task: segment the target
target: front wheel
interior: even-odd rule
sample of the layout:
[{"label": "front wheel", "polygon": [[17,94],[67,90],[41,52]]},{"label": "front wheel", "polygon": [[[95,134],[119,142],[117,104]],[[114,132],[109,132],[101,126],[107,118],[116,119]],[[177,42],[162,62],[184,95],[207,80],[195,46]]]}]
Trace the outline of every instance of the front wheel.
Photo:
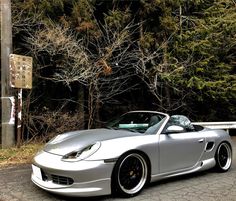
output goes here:
[{"label": "front wheel", "polygon": [[220,144],[217,149],[215,158],[216,160],[216,168],[221,172],[225,172],[229,170],[231,166],[232,162],[232,152],[231,148],[229,144],[225,142],[224,142]]},{"label": "front wheel", "polygon": [[148,179],[148,168],[147,163],[144,157],[141,155],[137,153],[131,153],[121,157],[117,162],[116,166],[115,166],[113,178],[114,186],[113,186],[115,189],[117,191],[115,192],[127,197],[133,196],[137,194],[142,190],[146,183]]}]

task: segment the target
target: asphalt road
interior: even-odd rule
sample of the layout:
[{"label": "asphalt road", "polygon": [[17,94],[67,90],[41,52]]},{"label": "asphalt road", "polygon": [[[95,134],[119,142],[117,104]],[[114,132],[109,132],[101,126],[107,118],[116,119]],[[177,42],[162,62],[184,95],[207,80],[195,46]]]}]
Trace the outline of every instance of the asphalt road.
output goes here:
[{"label": "asphalt road", "polygon": [[119,201],[121,200],[138,201],[198,201],[202,200],[213,201],[236,201],[236,137],[232,137],[234,144],[234,152],[232,168],[226,173],[217,173],[212,170],[203,172],[161,181],[151,184],[141,192],[138,196],[127,199],[121,198],[115,198],[111,196],[88,198],[69,198],[57,196],[44,191],[35,186],[30,180],[31,169],[30,165],[25,165],[2,169],[0,171],[0,201],[57,201],[74,200],[89,201],[93,200],[100,201]]}]

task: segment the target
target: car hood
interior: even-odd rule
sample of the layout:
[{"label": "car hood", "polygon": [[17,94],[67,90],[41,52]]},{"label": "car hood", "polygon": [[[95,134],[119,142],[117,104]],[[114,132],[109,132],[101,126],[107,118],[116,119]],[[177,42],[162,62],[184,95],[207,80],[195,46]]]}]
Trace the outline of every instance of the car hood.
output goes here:
[{"label": "car hood", "polygon": [[91,130],[76,131],[70,132],[60,135],[59,135],[55,138],[47,143],[44,148],[44,151],[54,154],[60,155],[62,156],[71,152],[83,149],[87,146],[97,142],[100,141],[108,140],[113,139],[141,135],[143,134],[137,133],[136,133],[124,130],[99,129],[89,129]]}]

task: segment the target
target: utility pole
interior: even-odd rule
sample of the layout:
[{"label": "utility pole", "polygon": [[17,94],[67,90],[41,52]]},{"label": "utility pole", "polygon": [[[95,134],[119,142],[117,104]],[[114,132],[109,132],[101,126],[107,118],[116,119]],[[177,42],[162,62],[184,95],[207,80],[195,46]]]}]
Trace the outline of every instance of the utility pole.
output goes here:
[{"label": "utility pole", "polygon": [[10,78],[9,61],[9,57],[12,52],[12,33],[11,10],[11,0],[1,0],[1,114],[1,142],[2,148],[6,148],[15,145],[15,106],[14,89],[11,88],[9,78]]}]

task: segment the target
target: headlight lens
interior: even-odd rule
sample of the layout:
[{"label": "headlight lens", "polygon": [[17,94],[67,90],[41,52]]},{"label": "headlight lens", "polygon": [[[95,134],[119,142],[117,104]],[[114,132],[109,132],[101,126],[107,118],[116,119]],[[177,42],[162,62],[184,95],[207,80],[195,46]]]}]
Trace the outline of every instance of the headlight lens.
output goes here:
[{"label": "headlight lens", "polygon": [[87,158],[93,154],[100,148],[101,144],[100,142],[96,142],[95,144],[90,145],[86,147],[81,150],[77,151],[74,151],[69,153],[64,156],[63,156],[62,160],[67,161],[76,161],[83,160]]}]

